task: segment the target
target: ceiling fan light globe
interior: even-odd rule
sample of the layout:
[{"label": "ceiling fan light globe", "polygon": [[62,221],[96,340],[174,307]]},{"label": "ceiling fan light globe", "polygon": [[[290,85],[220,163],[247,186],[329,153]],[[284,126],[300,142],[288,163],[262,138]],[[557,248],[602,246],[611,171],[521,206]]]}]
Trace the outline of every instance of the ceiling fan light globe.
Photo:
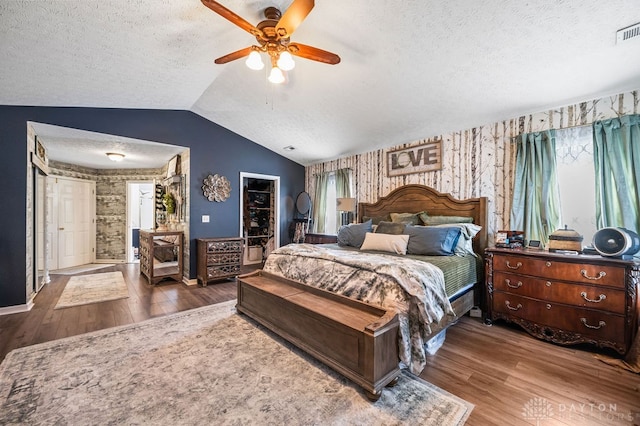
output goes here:
[{"label": "ceiling fan light globe", "polygon": [[279,68],[284,71],[288,71],[292,70],[295,66],[295,62],[293,60],[292,55],[288,52],[286,51],[281,53],[277,62],[278,68]]},{"label": "ceiling fan light globe", "polygon": [[274,84],[280,84],[284,82],[285,80],[284,74],[282,72],[279,67],[273,67],[268,78],[269,81]]},{"label": "ceiling fan light globe", "polygon": [[247,59],[245,63],[246,63],[247,67],[253,70],[262,70],[264,67],[264,63],[262,62],[261,55],[256,51],[252,51]]}]

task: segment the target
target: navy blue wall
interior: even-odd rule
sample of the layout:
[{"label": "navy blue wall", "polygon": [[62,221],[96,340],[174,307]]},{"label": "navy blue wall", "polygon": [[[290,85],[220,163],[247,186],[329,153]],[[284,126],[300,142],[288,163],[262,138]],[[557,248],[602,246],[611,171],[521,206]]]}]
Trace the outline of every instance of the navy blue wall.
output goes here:
[{"label": "navy blue wall", "polygon": [[[4,181],[0,188],[0,202],[3,209],[0,243],[0,307],[12,306],[26,303],[25,278],[26,262],[26,185],[27,181],[26,122],[31,121],[182,146],[190,148],[190,202],[190,249],[191,255],[190,263],[191,279],[196,275],[195,238],[237,236],[239,232],[239,172],[247,172],[280,176],[281,244],[288,243],[288,225],[293,215],[293,201],[299,192],[304,190],[304,167],[189,111],[40,107],[22,107],[0,106],[0,168]],[[232,186],[232,196],[223,203],[210,202],[204,198],[201,187],[204,177],[216,173],[228,177]],[[211,223],[201,223],[202,214],[210,215]]]}]

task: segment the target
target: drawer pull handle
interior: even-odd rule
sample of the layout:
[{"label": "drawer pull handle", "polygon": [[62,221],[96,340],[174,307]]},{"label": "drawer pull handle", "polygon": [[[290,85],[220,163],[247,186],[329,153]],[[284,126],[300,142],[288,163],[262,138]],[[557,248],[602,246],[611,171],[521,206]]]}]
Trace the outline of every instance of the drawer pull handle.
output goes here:
[{"label": "drawer pull handle", "polygon": [[511,307],[510,303],[509,301],[505,301],[505,304],[507,308],[511,310],[516,311],[522,308],[522,305],[520,303],[515,307]]},{"label": "drawer pull handle", "polygon": [[592,329],[599,329],[605,326],[607,326],[606,325],[605,321],[600,320],[598,326],[589,325],[587,322],[587,319],[583,317],[584,318],[580,318],[581,321],[585,327]]},{"label": "drawer pull handle", "polygon": [[547,287],[551,287],[552,283],[550,281],[546,281],[548,282],[545,282],[545,284]]},{"label": "drawer pull handle", "polygon": [[581,271],[581,275],[586,278],[592,280],[599,280],[607,275],[605,271],[600,271],[596,277],[589,276],[586,270],[582,269]]},{"label": "drawer pull handle", "polygon": [[581,292],[581,294],[580,294],[586,301],[594,303],[598,303],[606,299],[606,295],[604,294],[600,294],[597,300],[593,299],[589,299],[586,292]]},{"label": "drawer pull handle", "polygon": [[506,264],[507,268],[511,269],[515,269],[514,270],[519,268],[523,265],[522,264],[521,262],[516,262],[518,263],[514,266],[511,266],[510,262],[507,259]]},{"label": "drawer pull handle", "polygon": [[508,279],[505,280],[508,287],[516,289],[521,287],[524,284],[520,281],[517,281],[519,282],[515,285],[512,285],[510,280]]}]

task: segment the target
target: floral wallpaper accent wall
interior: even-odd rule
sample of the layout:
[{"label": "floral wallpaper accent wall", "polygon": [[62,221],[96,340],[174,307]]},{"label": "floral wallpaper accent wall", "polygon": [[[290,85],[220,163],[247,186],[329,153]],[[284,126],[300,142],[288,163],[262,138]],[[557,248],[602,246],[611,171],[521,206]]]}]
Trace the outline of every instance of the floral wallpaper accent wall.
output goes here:
[{"label": "floral wallpaper accent wall", "polygon": [[[387,148],[306,166],[305,188],[313,199],[315,192],[315,176],[321,173],[346,168],[353,169],[355,195],[358,202],[372,202],[396,188],[408,184],[422,184],[461,199],[487,196],[489,203],[489,219],[488,223],[490,238],[496,230],[509,229],[509,225],[515,160],[515,139],[519,134],[540,131],[553,128],[564,128],[591,124],[595,121],[630,114],[637,114],[640,110],[640,89],[616,95],[565,106],[485,125],[441,135]],[[386,152],[422,144],[435,140],[442,140],[442,170],[387,178]]]}]

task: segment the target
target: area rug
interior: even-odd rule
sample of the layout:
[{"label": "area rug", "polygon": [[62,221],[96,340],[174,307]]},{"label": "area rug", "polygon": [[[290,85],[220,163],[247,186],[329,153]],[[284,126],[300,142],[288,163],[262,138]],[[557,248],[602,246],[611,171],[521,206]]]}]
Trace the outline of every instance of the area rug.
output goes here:
[{"label": "area rug", "polygon": [[70,277],[54,309],[58,309],[81,305],[125,298],[129,297],[127,286],[121,271],[76,276]]},{"label": "area rug", "polygon": [[599,360],[610,365],[630,371],[637,374],[640,374],[640,332],[635,337],[634,341],[626,355],[623,359],[613,357],[601,354],[595,354],[594,357]]},{"label": "area rug", "polygon": [[474,406],[410,374],[402,374],[396,387],[384,389],[378,402],[370,402],[359,387],[305,354],[246,317],[235,312],[235,300],[146,321],[18,349],[10,352],[0,366],[0,424],[70,424],[237,425],[255,424],[382,425],[412,424],[427,425],[459,425],[464,423]]},{"label": "area rug", "polygon": [[92,263],[92,264],[81,265],[77,266],[50,271],[51,274],[64,275],[73,275],[75,274],[89,272],[110,267],[115,266],[115,264],[96,264]]}]

